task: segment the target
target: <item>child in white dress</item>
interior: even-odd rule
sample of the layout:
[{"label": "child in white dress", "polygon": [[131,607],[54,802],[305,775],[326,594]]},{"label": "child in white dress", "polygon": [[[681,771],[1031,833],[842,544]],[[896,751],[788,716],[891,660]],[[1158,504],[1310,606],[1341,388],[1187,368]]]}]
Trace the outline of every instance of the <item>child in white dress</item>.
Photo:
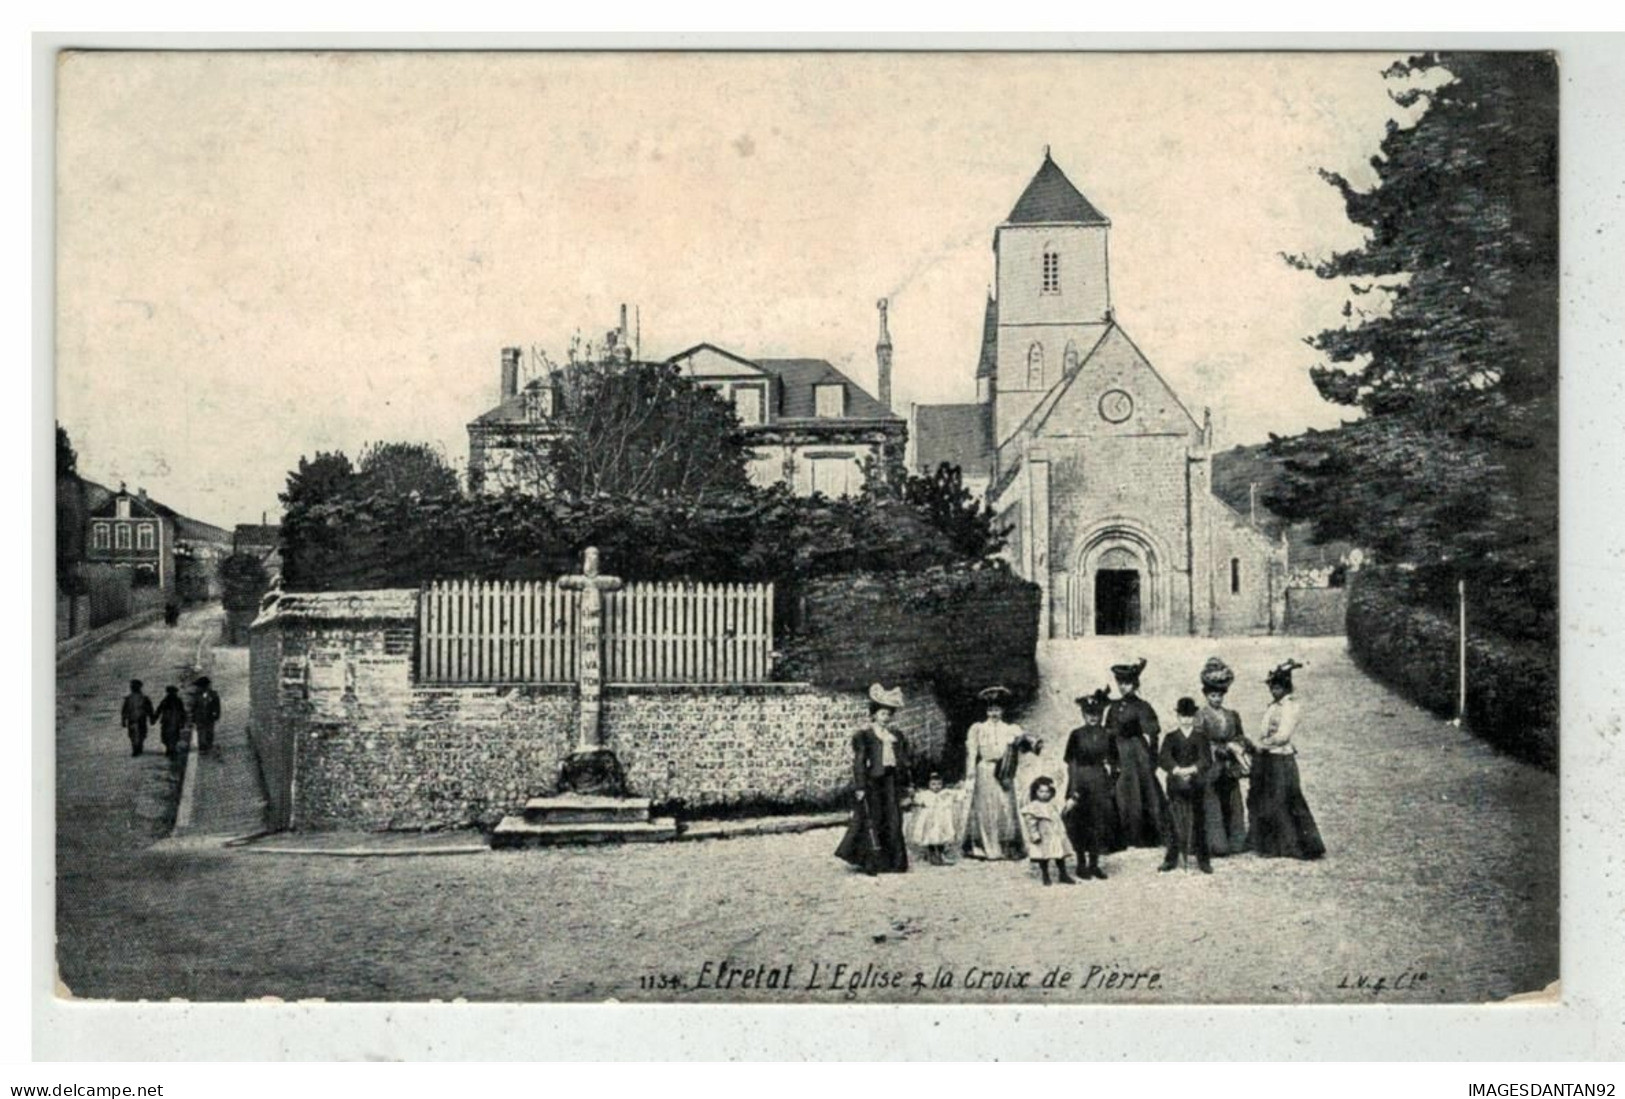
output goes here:
[{"label": "child in white dress", "polygon": [[945,789],[940,775],[934,773],[929,776],[928,789],[915,793],[912,842],[926,849],[928,861],[934,865],[947,865],[946,850],[959,842],[959,811],[960,791]]},{"label": "child in white dress", "polygon": [[1065,859],[1073,853],[1055,798],[1056,790],[1054,781],[1045,775],[1033,781],[1029,790],[1029,799],[1021,810],[1022,821],[1027,834],[1027,846],[1029,857],[1039,868],[1044,886],[1052,885],[1047,862],[1054,860],[1061,884],[1073,884],[1074,880],[1066,870]]}]

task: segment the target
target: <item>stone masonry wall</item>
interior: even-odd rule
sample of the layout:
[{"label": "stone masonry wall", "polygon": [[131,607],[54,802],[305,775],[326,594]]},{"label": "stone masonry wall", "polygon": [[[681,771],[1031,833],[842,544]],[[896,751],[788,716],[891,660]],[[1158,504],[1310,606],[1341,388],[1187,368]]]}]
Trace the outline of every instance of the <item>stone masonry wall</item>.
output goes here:
[{"label": "stone masonry wall", "polygon": [[[275,822],[296,829],[430,829],[492,824],[533,796],[556,792],[559,764],[576,743],[575,685],[444,687],[414,682],[415,592],[374,593],[361,606],[345,608],[349,594],[287,595],[254,625],[251,661],[253,736],[270,791]],[[859,693],[783,683],[729,686],[606,685],[602,732],[625,766],[632,794],[695,810],[758,805],[806,805],[842,801],[851,776],[850,739],[867,721],[866,699]],[[899,715],[898,723],[928,766],[941,758],[947,721],[930,695],[920,695]]]}]

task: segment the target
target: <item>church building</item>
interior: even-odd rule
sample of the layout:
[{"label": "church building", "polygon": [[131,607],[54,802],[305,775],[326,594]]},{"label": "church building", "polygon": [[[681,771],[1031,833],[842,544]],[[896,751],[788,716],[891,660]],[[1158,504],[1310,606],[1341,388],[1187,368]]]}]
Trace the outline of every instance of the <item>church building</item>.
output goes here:
[{"label": "church building", "polygon": [[993,238],[996,286],[986,308],[975,403],[916,407],[912,427],[915,470],[931,474],[942,461],[960,466],[967,485],[981,491],[1002,524],[1011,528],[1006,553],[1016,571],[1044,589],[1042,636],[1258,634],[1274,632],[1281,619],[1287,551],[1210,492],[1213,428],[1207,411],[1197,420],[1114,319],[1108,268],[1109,220],[1078,191],[1045,149],[1044,161]]}]

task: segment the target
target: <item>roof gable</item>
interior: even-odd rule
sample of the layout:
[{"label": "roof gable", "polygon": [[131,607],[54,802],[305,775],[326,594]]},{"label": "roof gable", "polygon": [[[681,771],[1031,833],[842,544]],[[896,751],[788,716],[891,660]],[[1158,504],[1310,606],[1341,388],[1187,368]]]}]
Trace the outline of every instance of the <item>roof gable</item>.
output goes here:
[{"label": "roof gable", "polygon": [[1044,161],[1022,194],[1006,220],[1006,224],[1070,223],[1096,225],[1109,225],[1109,220],[1082,195],[1050,157],[1047,148]]},{"label": "roof gable", "polygon": [[[1164,379],[1122,329],[1113,323],[1085,360],[1034,420],[1033,436],[1176,434],[1198,432],[1202,429]],[[1113,424],[1104,418],[1099,404],[1106,392],[1118,389],[1128,394],[1133,406],[1127,420]]]},{"label": "roof gable", "polygon": [[708,343],[701,343],[668,358],[667,362],[677,365],[686,376],[701,378],[734,377],[761,377],[764,372],[758,363]]}]

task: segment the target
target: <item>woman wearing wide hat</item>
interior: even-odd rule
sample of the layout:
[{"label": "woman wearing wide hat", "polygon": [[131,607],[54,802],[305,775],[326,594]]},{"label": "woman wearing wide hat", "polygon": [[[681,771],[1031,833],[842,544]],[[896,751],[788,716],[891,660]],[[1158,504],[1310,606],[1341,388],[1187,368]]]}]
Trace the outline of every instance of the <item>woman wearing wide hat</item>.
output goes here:
[{"label": "woman wearing wide hat", "polygon": [[1143,658],[1134,663],[1114,665],[1111,669],[1120,697],[1108,705],[1105,724],[1112,736],[1118,762],[1115,792],[1122,840],[1128,846],[1161,847],[1164,841],[1166,821],[1166,801],[1155,775],[1161,732],[1160,722],[1153,707],[1139,696],[1140,677],[1147,663]]},{"label": "woman wearing wide hat", "polygon": [[869,688],[870,726],[852,737],[855,806],[850,827],[835,851],[837,856],[872,875],[883,872],[896,873],[907,871],[908,863],[903,824],[902,802],[908,780],[910,760],[908,744],[902,733],[889,727],[892,719],[904,702],[901,688],[884,689],[878,682]]},{"label": "woman wearing wide hat", "polygon": [[1196,716],[1195,729],[1205,735],[1213,754],[1212,779],[1203,791],[1202,812],[1209,854],[1218,857],[1247,850],[1248,829],[1245,799],[1240,781],[1250,774],[1257,748],[1246,739],[1239,713],[1224,706],[1235,673],[1216,655],[1207,661],[1199,674],[1205,702]]},{"label": "woman wearing wide hat", "polygon": [[964,848],[966,855],[987,859],[1022,858],[1023,853],[1014,786],[1019,744],[1026,738],[1022,727],[1003,721],[1005,709],[1011,698],[1011,691],[1001,686],[991,686],[977,695],[986,706],[986,720],[973,724],[967,733],[965,775],[971,786],[971,805]]},{"label": "woman wearing wide hat", "polygon": [[1117,819],[1110,768],[1115,762],[1113,739],[1104,726],[1103,719],[1109,700],[1109,690],[1103,688],[1077,698],[1084,723],[1070,732],[1063,757],[1068,767],[1069,789],[1067,810],[1064,815],[1076,854],[1079,880],[1106,879],[1099,863],[1101,855],[1122,849],[1116,841]]},{"label": "woman wearing wide hat", "polygon": [[1252,825],[1249,836],[1253,851],[1262,857],[1320,858],[1326,850],[1301,789],[1295,740],[1303,733],[1299,705],[1293,694],[1292,671],[1305,666],[1291,659],[1271,670],[1266,681],[1273,700],[1265,714],[1263,735],[1258,744],[1258,754],[1251,780]]}]

